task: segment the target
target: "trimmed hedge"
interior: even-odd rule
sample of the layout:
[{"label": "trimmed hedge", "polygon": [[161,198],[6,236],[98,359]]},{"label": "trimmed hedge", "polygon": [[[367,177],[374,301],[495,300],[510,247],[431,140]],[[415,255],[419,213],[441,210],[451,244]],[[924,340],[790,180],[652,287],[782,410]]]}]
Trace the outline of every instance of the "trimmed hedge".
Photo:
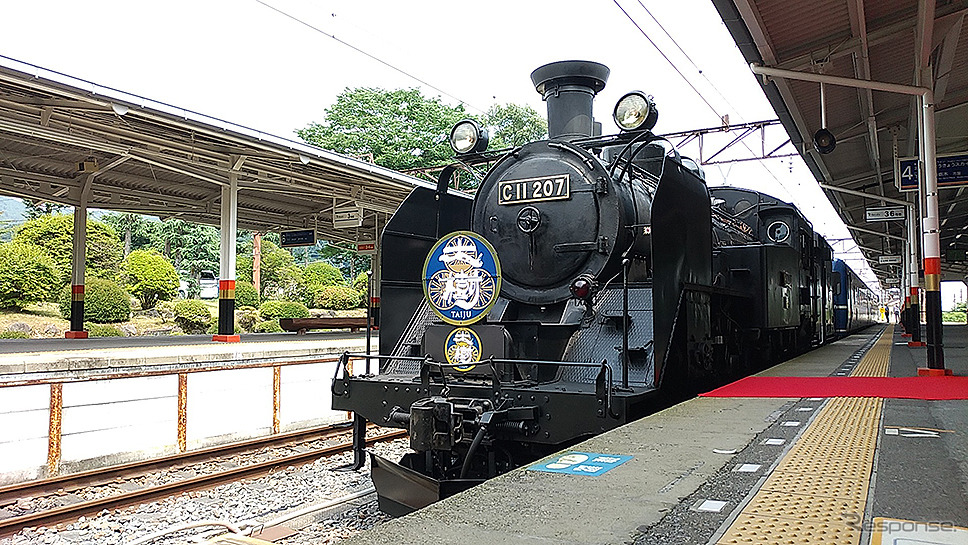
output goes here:
[{"label": "trimmed hedge", "polygon": [[185,333],[190,334],[204,333],[207,329],[212,321],[212,316],[208,306],[199,300],[188,299],[177,302],[174,307],[174,321]]},{"label": "trimmed hedge", "polygon": [[283,331],[277,320],[268,320],[255,325],[255,333],[279,333],[283,332]]},{"label": "trimmed hedge", "polygon": [[351,287],[347,286],[329,286],[322,289],[319,293],[315,302],[317,308],[342,310],[355,308],[359,306],[362,298],[360,293]]},{"label": "trimmed hedge", "polygon": [[21,310],[31,303],[47,300],[57,293],[55,287],[59,282],[60,274],[56,264],[41,247],[26,243],[13,242],[0,245],[0,308]]},{"label": "trimmed hedge", "polygon": [[302,303],[290,301],[268,301],[259,306],[259,313],[263,320],[271,320],[281,318],[308,318],[310,315],[308,308]]},{"label": "trimmed hedge", "polygon": [[[119,285],[109,280],[94,278],[88,278],[85,285],[84,302],[84,321],[96,323],[114,323],[128,321],[131,315],[131,300],[129,294],[122,289]],[[59,306],[61,314],[65,319],[70,319],[71,305],[71,286],[67,285],[62,291],[59,300]]]},{"label": "trimmed hedge", "polygon": [[257,291],[252,283],[244,280],[240,280],[236,282],[235,295],[235,301],[236,307],[258,307],[260,298]]},{"label": "trimmed hedge", "polygon": [[307,264],[301,276],[305,285],[320,285],[325,286],[346,284],[341,271],[336,267],[326,262],[319,261]]}]

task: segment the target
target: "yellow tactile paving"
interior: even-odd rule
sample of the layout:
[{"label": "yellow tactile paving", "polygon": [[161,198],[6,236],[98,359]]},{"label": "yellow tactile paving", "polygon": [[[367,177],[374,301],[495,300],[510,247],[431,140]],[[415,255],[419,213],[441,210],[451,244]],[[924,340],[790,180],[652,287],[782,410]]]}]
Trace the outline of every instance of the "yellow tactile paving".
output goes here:
[{"label": "yellow tactile paving", "polygon": [[[860,523],[865,509],[880,421],[882,400],[878,398],[834,398],[827,401],[817,414],[815,419],[780,462],[759,490],[717,542],[721,545],[752,544],[829,544],[858,545],[861,538]],[[893,336],[893,326],[888,326],[874,346],[855,367],[852,376],[887,376]]]}]

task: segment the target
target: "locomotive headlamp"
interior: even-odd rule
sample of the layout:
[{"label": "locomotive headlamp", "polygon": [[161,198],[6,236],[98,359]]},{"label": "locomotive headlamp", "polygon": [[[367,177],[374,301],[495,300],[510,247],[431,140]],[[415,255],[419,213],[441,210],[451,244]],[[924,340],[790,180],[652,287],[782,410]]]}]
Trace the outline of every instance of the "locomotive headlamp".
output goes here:
[{"label": "locomotive headlamp", "polygon": [[456,124],[452,130],[450,136],[450,143],[454,151],[459,154],[476,153],[482,152],[486,150],[488,142],[488,133],[476,121],[469,119],[465,119]]},{"label": "locomotive headlamp", "polygon": [[589,301],[594,293],[595,283],[593,278],[587,275],[582,275],[571,281],[570,290],[572,296],[583,301]]},{"label": "locomotive headlamp", "polygon": [[617,102],[613,112],[613,118],[617,126],[623,131],[648,130],[654,127],[658,115],[653,99],[639,91],[633,91],[625,95]]}]

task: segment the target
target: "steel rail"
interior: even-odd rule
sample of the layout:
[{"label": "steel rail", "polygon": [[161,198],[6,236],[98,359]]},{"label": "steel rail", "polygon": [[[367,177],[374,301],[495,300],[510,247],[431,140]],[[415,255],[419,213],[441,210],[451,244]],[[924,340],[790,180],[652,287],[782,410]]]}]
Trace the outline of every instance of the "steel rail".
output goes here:
[{"label": "steel rail", "polygon": [[62,491],[68,492],[84,487],[115,482],[119,479],[142,475],[150,471],[176,468],[180,466],[207,461],[217,457],[234,455],[263,448],[284,446],[289,443],[327,437],[351,430],[351,422],[347,422],[242,441],[155,458],[28,482],[9,485],[0,487],[0,506],[10,505],[20,498],[56,494]]},{"label": "steel rail", "polygon": [[[0,536],[9,536],[26,527],[48,526],[74,520],[80,516],[94,514],[106,509],[115,509],[187,492],[209,488],[226,483],[263,475],[282,467],[310,463],[321,457],[342,453],[351,450],[353,446],[351,441],[307,452],[219,472],[107,497],[58,508],[0,520]],[[406,436],[406,430],[397,430],[366,439],[367,446],[377,442]]]}]

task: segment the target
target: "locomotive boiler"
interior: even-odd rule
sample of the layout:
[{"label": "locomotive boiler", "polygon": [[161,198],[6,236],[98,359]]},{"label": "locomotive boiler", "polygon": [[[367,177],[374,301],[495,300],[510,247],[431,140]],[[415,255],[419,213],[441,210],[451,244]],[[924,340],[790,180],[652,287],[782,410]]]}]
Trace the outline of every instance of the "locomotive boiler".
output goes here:
[{"label": "locomotive boiler", "polygon": [[[334,409],[354,411],[359,437],[365,421],[409,429],[412,452],[396,463],[371,453],[372,475],[384,512],[403,514],[665,406],[818,342],[815,296],[824,297],[795,254],[815,245],[812,231],[803,216],[786,214],[790,235],[775,241],[760,224],[759,214],[789,210],[777,202],[737,210],[738,199],[723,195],[714,207],[700,169],[652,131],[658,117],[653,100],[639,91],[626,94],[614,107],[613,118],[621,132],[603,136],[592,115],[593,98],[606,84],[610,69],[596,62],[564,61],[541,66],[530,77],[547,104],[549,138],[498,152],[486,152],[487,134],[471,119],[456,125],[450,138],[460,162],[443,169],[436,189],[415,188],[388,223],[382,235],[381,317],[379,355],[344,355],[332,386]],[[455,170],[493,162],[473,197],[448,189]],[[362,357],[378,366],[374,373],[351,374],[348,361]],[[809,267],[826,267],[810,254]],[[751,303],[762,311],[748,313]]]}]

